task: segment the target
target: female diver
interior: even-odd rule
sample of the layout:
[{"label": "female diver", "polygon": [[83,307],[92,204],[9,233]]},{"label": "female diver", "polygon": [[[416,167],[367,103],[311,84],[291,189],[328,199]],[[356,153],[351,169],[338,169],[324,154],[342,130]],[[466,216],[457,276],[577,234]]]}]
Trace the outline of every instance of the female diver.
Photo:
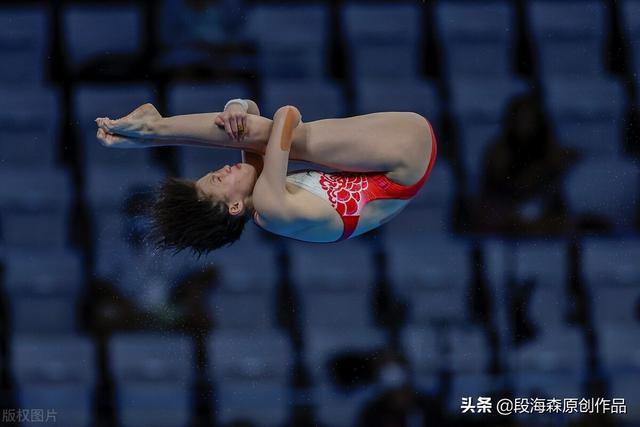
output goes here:
[{"label": "female diver", "polygon": [[[310,242],[335,242],[359,235],[380,226],[402,210],[426,182],[436,158],[436,139],[430,124],[423,116],[409,112],[383,112],[338,119],[326,119],[303,123],[298,109],[292,106],[280,107],[271,120],[261,117],[257,106],[253,101],[236,99],[228,102],[223,112],[162,117],[152,104],[144,104],[122,119],[97,118],[97,137],[104,146],[120,148],[151,147],[163,145],[188,145],[241,149],[243,162],[207,173],[196,181],[170,178],[162,184],[151,213],[157,243],[161,248],[179,250],[189,248],[199,254],[230,244],[239,238],[246,222],[251,219],[261,228],[282,236]],[[310,170],[287,173],[289,159],[312,162],[339,171],[332,173]]]}]

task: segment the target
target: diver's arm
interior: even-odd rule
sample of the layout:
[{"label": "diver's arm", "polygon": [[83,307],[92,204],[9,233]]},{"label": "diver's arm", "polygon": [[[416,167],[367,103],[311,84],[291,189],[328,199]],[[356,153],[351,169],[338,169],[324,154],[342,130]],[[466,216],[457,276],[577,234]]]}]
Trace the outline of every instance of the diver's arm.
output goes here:
[{"label": "diver's arm", "polygon": [[[260,175],[263,169],[263,158],[262,154],[257,153],[244,150],[241,151],[241,158],[243,163],[247,163],[251,165],[255,168],[257,172],[257,176],[261,176]],[[253,100],[245,99],[248,105],[247,114],[255,115],[260,117],[260,111],[258,106]]]},{"label": "diver's arm", "polygon": [[263,218],[285,220],[293,212],[290,208],[290,200],[291,196],[286,189],[286,178],[293,131],[300,122],[300,112],[293,106],[283,106],[275,113],[273,123],[264,158],[264,168],[258,179],[254,188],[253,199],[254,205]]}]

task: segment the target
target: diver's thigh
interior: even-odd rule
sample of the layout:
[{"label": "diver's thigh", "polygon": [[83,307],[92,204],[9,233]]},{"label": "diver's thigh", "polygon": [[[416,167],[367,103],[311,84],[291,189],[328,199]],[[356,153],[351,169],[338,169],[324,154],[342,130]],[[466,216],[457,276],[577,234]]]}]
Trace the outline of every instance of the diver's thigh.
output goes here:
[{"label": "diver's thigh", "polygon": [[414,113],[394,112],[383,112],[345,118],[320,120],[304,124],[304,156],[306,160],[346,171],[390,171],[406,163],[407,160],[416,155],[416,142],[424,133],[424,118]]}]

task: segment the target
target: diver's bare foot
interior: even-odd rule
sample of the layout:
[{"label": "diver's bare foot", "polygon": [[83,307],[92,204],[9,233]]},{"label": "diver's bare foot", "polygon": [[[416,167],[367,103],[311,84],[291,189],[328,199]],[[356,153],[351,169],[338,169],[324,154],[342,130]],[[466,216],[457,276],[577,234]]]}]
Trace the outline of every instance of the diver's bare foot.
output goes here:
[{"label": "diver's bare foot", "polygon": [[123,118],[115,120],[108,118],[97,118],[96,122],[99,128],[103,129],[106,133],[137,138],[154,138],[153,126],[155,122],[163,118],[152,104],[148,103],[142,105]]},{"label": "diver's bare foot", "polygon": [[119,148],[137,148],[147,146],[151,141],[139,138],[134,138],[126,136],[118,135],[106,132],[103,128],[99,128],[97,132],[96,136],[100,141],[102,145],[106,147]]}]

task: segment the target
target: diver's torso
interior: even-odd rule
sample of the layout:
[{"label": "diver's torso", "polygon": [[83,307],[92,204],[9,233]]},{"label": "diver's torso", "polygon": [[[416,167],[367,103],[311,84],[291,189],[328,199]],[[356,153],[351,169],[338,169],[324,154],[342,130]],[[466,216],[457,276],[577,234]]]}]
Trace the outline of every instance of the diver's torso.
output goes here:
[{"label": "diver's torso", "polygon": [[[262,221],[258,224],[266,230],[279,235],[299,240],[313,242],[335,242],[341,238],[344,228],[343,219],[339,212],[340,208],[335,204],[354,202],[358,188],[341,188],[341,197],[336,201],[338,195],[334,192],[321,189],[318,183],[321,178],[316,171],[300,171],[290,174],[287,178],[287,190],[295,197],[298,204],[309,207],[317,217],[303,226],[299,224],[291,224],[275,226]],[[354,237],[371,230],[385,223],[395,216],[409,203],[411,199],[378,199],[363,203],[359,211],[359,216],[356,228],[349,237]]]}]

